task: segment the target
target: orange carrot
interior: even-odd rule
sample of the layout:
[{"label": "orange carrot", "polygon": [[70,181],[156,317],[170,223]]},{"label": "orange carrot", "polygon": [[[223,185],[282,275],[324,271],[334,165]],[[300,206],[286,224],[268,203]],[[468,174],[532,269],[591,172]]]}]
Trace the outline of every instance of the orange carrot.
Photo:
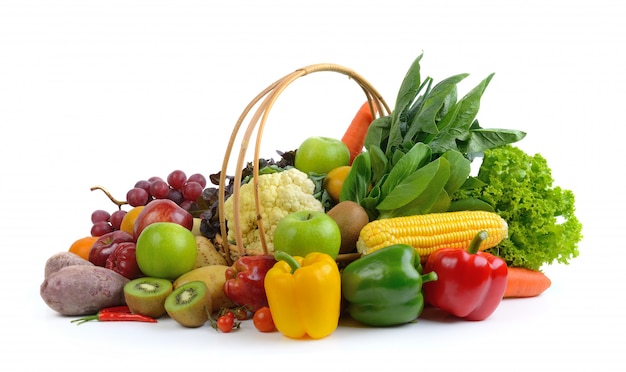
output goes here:
[{"label": "orange carrot", "polygon": [[508,267],[508,276],[506,288],[503,297],[506,298],[513,298],[534,297],[539,295],[549,288],[551,285],[551,280],[542,272],[519,267]]},{"label": "orange carrot", "polygon": [[374,113],[370,109],[370,104],[367,100],[357,112],[342,138],[342,141],[347,145],[350,152],[350,165],[355,157],[362,152],[366,135],[369,127],[374,118],[374,114],[377,109],[375,104],[372,105]]}]

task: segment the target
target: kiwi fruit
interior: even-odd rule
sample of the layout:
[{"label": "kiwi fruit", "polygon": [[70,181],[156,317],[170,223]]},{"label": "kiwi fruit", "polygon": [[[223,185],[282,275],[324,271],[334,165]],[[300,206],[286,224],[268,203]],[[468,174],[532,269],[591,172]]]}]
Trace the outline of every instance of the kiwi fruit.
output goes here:
[{"label": "kiwi fruit", "polygon": [[205,282],[197,280],[185,283],[175,288],[168,296],[165,301],[165,309],[169,316],[182,325],[186,327],[195,328],[202,326],[208,321],[211,307],[211,296],[209,291]]},{"label": "kiwi fruit", "polygon": [[132,312],[148,316],[154,318],[158,318],[164,315],[166,312],[164,305],[167,297],[173,290],[173,285],[171,281],[162,278],[142,277],[129,281],[124,287],[124,296],[127,304]]},{"label": "kiwi fruit", "polygon": [[338,203],[327,212],[328,215],[335,220],[340,229],[341,235],[341,244],[339,252],[341,254],[356,252],[356,243],[359,237],[360,232],[365,225],[369,222],[369,216],[363,207],[359,204],[353,201],[346,200]]}]

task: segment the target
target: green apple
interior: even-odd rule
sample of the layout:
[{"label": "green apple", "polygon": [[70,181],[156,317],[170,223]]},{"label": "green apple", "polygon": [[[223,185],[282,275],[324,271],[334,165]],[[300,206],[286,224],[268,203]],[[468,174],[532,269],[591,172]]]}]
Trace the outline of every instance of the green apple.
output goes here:
[{"label": "green apple", "polygon": [[177,223],[171,222],[156,222],[149,225],[142,231],[137,240],[136,245],[136,260],[139,267],[143,274],[147,276],[174,280],[194,268],[196,263],[197,248],[195,236],[190,230]]},{"label": "green apple", "polygon": [[339,139],[319,136],[306,138],[297,149],[295,157],[295,167],[300,170],[306,173],[313,172],[321,174],[325,174],[338,167],[350,164],[350,152],[346,144]]},{"label": "green apple", "polygon": [[305,257],[308,253],[315,252],[319,252],[326,253],[334,259],[338,256],[341,243],[341,233],[338,225],[333,218],[320,211],[298,211],[289,214],[280,220],[274,232],[273,242],[275,251],[283,251],[293,256]]}]

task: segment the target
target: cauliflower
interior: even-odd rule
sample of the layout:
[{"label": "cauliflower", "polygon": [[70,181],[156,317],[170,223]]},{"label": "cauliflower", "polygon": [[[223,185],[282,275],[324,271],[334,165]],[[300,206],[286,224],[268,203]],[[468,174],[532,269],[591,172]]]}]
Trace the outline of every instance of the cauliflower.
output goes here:
[{"label": "cauliflower", "polygon": [[[325,211],[322,203],[314,197],[315,184],[305,173],[295,168],[291,168],[280,172],[259,175],[258,180],[259,198],[261,206],[261,214],[268,251],[273,253],[273,237],[276,226],[281,219],[291,213],[302,210]],[[253,188],[253,184],[250,182],[241,186],[239,197],[240,203],[240,230],[244,247],[248,255],[262,254],[263,249],[261,244],[257,221]],[[224,203],[224,213],[228,229],[228,241],[234,244],[236,227],[233,221],[233,198],[229,197]]]}]

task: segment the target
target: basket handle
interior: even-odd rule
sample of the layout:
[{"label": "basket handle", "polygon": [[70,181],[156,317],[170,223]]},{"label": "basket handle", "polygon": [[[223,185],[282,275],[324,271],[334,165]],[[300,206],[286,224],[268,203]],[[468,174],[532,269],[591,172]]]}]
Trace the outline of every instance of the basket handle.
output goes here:
[{"label": "basket handle", "polygon": [[[241,141],[237,162],[232,195],[233,199],[233,224],[236,228],[235,237],[235,243],[241,256],[245,255],[242,235],[238,228],[240,224],[239,207],[240,209],[239,196],[242,178],[242,173],[251,136],[256,128],[257,132],[254,155],[253,178],[253,188],[259,233],[264,254],[268,254],[268,250],[264,232],[258,188],[258,165],[260,157],[260,148],[262,135],[270,110],[281,93],[292,83],[299,78],[317,72],[336,72],[346,75],[357,83],[363,90],[371,107],[373,113],[377,113],[381,116],[390,114],[390,109],[377,90],[365,79],[353,70],[337,64],[322,63],[307,66],[296,70],[274,82],[256,96],[246,107],[240,116],[234,127],[229,140],[221,169],[218,193],[218,207],[220,231],[225,243],[221,249],[230,265],[232,261],[228,247],[226,222],[224,212],[226,174],[233,147],[244,121],[254,107],[258,105],[257,109],[250,120]],[[374,105],[379,110],[374,110]]]}]

